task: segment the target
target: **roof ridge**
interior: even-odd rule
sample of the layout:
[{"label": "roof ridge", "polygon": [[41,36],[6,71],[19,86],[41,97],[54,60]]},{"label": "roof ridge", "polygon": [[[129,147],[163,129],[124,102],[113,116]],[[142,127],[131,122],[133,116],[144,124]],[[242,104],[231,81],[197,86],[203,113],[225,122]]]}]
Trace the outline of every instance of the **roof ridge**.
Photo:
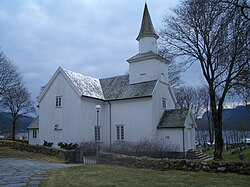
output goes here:
[{"label": "roof ridge", "polygon": [[[70,70],[63,68],[62,68],[65,73],[66,73],[69,72],[78,74],[82,76],[94,79],[100,79],[98,78],[97,78],[90,76],[80,73]],[[65,71],[66,71],[67,72],[65,72]]]},{"label": "roof ridge", "polygon": [[123,75],[119,75],[110,77],[100,78],[99,80],[109,79],[117,77],[121,77],[130,76],[127,74]]}]

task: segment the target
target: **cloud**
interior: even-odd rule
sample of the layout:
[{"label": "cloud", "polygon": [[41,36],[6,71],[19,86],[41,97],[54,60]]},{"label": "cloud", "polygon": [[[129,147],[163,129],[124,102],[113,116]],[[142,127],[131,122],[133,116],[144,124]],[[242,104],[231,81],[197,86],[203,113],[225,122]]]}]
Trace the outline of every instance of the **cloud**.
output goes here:
[{"label": "cloud", "polygon": [[[124,74],[128,71],[128,64],[126,60],[138,52],[138,46],[135,39],[139,31],[140,27],[143,10],[144,0],[94,0],[24,0],[13,0],[9,1],[0,1],[0,46],[6,54],[19,68],[25,80],[27,87],[31,90],[33,99],[36,98],[41,86],[45,85],[58,66],[87,75],[100,78]],[[149,9],[156,31],[162,26],[161,20],[168,9],[178,3],[178,1],[164,2],[160,0],[148,1]]]}]

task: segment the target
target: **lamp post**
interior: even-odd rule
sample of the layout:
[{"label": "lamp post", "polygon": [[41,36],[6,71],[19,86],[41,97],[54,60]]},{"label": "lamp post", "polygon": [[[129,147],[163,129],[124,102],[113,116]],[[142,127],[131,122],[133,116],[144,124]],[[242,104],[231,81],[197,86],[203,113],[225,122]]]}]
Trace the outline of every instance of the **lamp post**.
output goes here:
[{"label": "lamp post", "polygon": [[97,118],[96,133],[95,131],[96,135],[96,162],[98,165],[99,161],[99,131],[100,133],[99,129],[99,125],[98,127],[99,123],[99,112],[101,108],[101,106],[100,105],[96,105]]}]

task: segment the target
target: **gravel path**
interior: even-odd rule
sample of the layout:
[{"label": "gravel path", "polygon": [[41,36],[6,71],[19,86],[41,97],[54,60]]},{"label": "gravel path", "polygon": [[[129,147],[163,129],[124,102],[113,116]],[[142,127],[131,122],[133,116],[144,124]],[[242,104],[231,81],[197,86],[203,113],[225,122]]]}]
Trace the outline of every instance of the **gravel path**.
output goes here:
[{"label": "gravel path", "polygon": [[28,160],[12,159],[9,158],[5,159],[0,159],[0,186],[6,187],[33,186],[38,186],[44,174],[45,174],[49,171],[61,168],[75,166],[75,164],[50,163],[46,162],[42,162],[26,159]]}]

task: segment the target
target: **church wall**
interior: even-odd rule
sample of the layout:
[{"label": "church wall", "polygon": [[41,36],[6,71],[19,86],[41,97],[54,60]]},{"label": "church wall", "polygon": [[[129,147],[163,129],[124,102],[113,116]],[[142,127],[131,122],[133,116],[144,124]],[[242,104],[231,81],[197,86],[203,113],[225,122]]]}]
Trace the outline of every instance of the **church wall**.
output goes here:
[{"label": "church wall", "polygon": [[147,97],[149,98],[132,99],[128,100],[114,101],[111,102],[112,112],[112,130],[111,128],[112,134],[112,143],[117,142],[117,135],[116,126],[119,125],[124,125],[124,137],[125,135],[124,141],[133,142],[137,142],[141,140],[146,139],[150,140],[154,138],[153,134],[152,133],[152,101],[151,97]]},{"label": "church wall", "polygon": [[[175,102],[174,102],[169,90],[169,85],[164,83],[160,81],[159,80],[154,91],[152,103],[153,103],[153,131],[157,140],[163,144],[166,148],[166,149],[170,148],[174,149],[171,151],[176,152],[183,152],[183,132],[181,128],[175,128],[157,129],[159,122],[164,111],[165,110],[171,109],[175,109]],[[162,99],[165,98],[166,100],[166,108],[163,108],[163,106]]]},{"label": "church wall", "polygon": [[164,145],[167,150],[171,149],[169,150],[172,152],[183,152],[183,130],[180,128],[167,128],[163,129],[158,129],[157,132],[157,140]]},{"label": "church wall", "polygon": [[[39,130],[37,129],[28,129],[28,140],[29,144],[34,145],[38,145],[39,143]],[[36,131],[38,133],[36,135],[38,136],[35,138],[33,138],[33,131]]]},{"label": "church wall", "polygon": [[86,97],[82,97],[81,102],[81,114],[80,114],[82,119],[79,124],[78,127],[77,131],[78,141],[79,143],[84,142],[94,142],[95,140],[95,135],[94,131],[97,124],[97,118],[96,105],[100,105],[101,107],[98,116],[98,125],[100,128],[100,134],[101,142],[105,142],[105,144],[108,140],[108,112],[108,108],[107,103],[104,102],[99,100]]},{"label": "church wall", "polygon": [[155,80],[160,80],[167,83],[168,81],[168,65],[155,59],[149,59],[151,60],[146,60],[138,62],[133,62],[129,64],[129,68],[130,84]]},{"label": "church wall", "polygon": [[185,123],[185,147],[186,151],[190,150],[191,149],[195,149],[196,145],[195,147],[195,128],[192,120],[190,115],[188,115],[186,120]]},{"label": "church wall", "polygon": [[145,53],[151,51],[155,52],[156,54],[157,52],[157,42],[155,37],[143,37],[145,38],[141,38],[139,41],[139,53]]},{"label": "church wall", "polygon": [[[81,115],[79,115],[79,111],[81,102],[79,97],[74,90],[62,75],[63,74],[59,73],[54,81],[51,85],[42,99],[39,104],[39,144],[43,145],[43,140],[50,142],[54,142],[53,146],[57,146],[57,143],[61,141],[68,142],[77,142],[77,128],[73,128],[82,120]],[[56,107],[56,96],[62,96],[62,107]],[[59,126],[55,129],[56,124]]]},{"label": "church wall", "polygon": [[[160,81],[158,81],[155,89],[153,95],[153,101],[152,99],[153,107],[153,111],[154,111],[152,115],[153,115],[153,130],[155,134],[157,130],[156,128],[164,111],[164,110],[169,109],[175,109],[175,104],[172,98],[169,90],[169,86],[166,84]],[[165,98],[166,100],[166,108],[163,108],[162,100]]]},{"label": "church wall", "polygon": [[[165,145],[170,146],[168,147],[174,146],[172,147],[177,149],[173,151],[180,152],[186,152],[191,149],[195,149],[195,130],[194,126],[192,129],[192,125],[193,123],[189,114],[185,122],[185,128],[170,128],[158,129],[157,132],[157,136],[159,141]],[[184,148],[183,145],[183,133],[184,135]]]}]

